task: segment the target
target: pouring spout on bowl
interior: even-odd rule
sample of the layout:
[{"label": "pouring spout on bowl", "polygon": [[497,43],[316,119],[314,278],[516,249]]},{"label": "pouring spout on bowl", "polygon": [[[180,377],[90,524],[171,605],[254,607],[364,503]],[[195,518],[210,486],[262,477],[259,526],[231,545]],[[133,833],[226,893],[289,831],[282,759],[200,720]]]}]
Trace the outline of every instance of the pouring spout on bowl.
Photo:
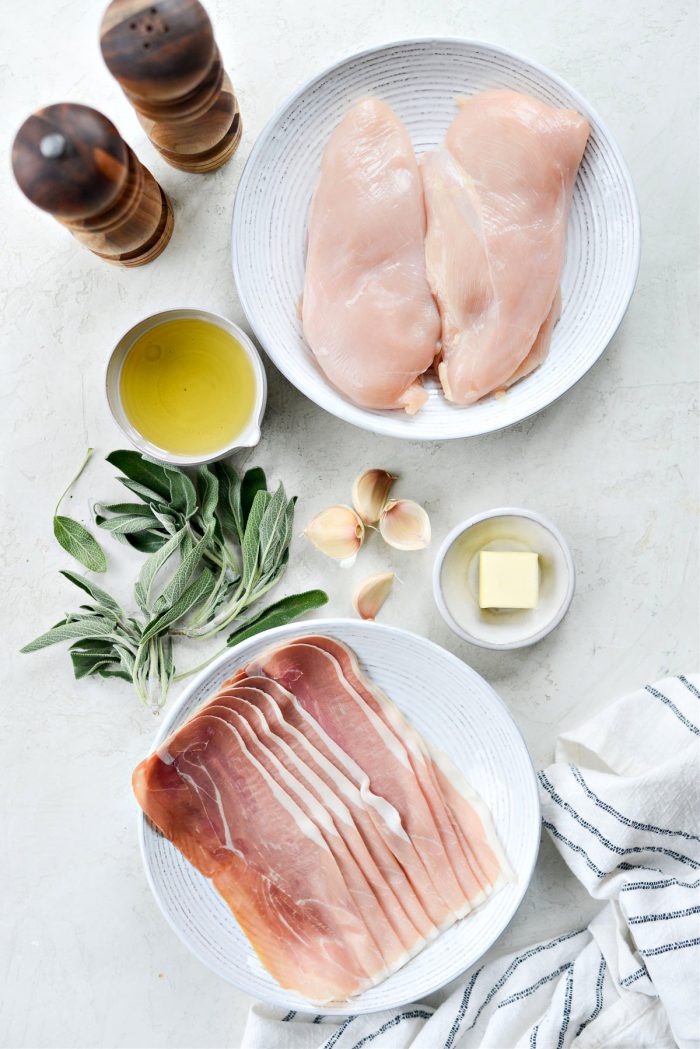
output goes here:
[{"label": "pouring spout on bowl", "polygon": [[237,447],[244,448],[251,448],[257,446],[261,438],[261,431],[258,425],[244,433],[237,443]]}]

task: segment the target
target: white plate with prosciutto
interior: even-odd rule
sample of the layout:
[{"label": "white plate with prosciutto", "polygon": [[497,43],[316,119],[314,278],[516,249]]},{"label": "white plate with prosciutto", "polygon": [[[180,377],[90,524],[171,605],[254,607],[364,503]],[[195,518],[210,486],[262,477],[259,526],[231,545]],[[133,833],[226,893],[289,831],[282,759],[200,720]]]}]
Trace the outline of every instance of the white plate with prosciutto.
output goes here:
[{"label": "white plate with prosciutto", "polygon": [[165,718],[151,754],[134,771],[134,789],[142,810],[139,834],[148,879],[165,917],[186,945],[212,970],[251,996],[291,1009],[332,1013],[377,1011],[422,998],[460,974],[486,951],[513,916],[531,877],[539,843],[539,807],[535,775],[525,745],[506,707],[482,678],[453,655],[425,639],[396,628],[356,621],[327,619],[281,627],[244,641],[200,674]]},{"label": "white plate with prosciutto", "polygon": [[640,219],[631,177],[613,137],[590,105],[557,75],[503,48],[473,40],[423,39],[386,44],[342,60],[296,91],[266,125],[253,147],[235,197],[232,237],[233,270],[239,296],[252,329],[277,367],[310,399],[344,420],[378,433],[412,439],[437,440],[485,434],[525,419],[562,395],[597,361],[620,323],[635,285],[640,253]]}]

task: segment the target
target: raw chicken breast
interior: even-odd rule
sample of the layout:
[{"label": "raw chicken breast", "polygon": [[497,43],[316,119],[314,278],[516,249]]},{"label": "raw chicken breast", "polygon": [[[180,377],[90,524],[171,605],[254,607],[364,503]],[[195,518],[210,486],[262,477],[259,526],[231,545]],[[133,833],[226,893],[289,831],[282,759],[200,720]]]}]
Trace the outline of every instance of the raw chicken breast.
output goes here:
[{"label": "raw chicken breast", "polygon": [[429,281],[442,316],[442,359],[438,370],[446,396],[455,403],[470,404],[495,390],[504,388],[528,355],[552,307],[563,263],[567,220],[576,175],[588,137],[589,123],[575,111],[552,108],[524,94],[502,90],[486,92],[465,100],[447,132],[444,149],[428,153],[421,162],[427,213],[426,259]]},{"label": "raw chicken breast", "polygon": [[561,293],[558,287],[552,306],[539,331],[536,339],[525,358],[516,370],[504,384],[506,388],[511,386],[534,371],[545,359],[548,354],[553,330],[560,317],[561,311]]},{"label": "raw chicken breast", "polygon": [[418,378],[430,366],[437,351],[440,334],[439,315],[427,284],[424,253],[425,213],[420,176],[408,132],[392,110],[377,98],[366,98],[352,108],[332,135],[323,154],[320,177],[311,204],[308,227],[308,248],[302,307],[303,332],[321,368],[333,384],[353,402],[365,408],[418,410],[427,396]]}]

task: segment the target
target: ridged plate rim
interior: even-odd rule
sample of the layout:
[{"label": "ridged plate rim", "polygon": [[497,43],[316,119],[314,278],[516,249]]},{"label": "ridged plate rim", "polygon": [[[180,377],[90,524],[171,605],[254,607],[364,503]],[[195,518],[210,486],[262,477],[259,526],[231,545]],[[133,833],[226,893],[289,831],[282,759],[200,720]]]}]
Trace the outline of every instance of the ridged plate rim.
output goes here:
[{"label": "ridged plate rim", "polygon": [[[431,640],[398,627],[344,618],[328,618],[295,623],[265,631],[246,640],[230,651],[222,653],[194,678],[164,717],[155,736],[150,753],[154,751],[175,728],[189,716],[188,707],[193,696],[211,680],[225,664],[237,667],[247,658],[247,653],[299,635],[324,633],[342,640],[349,631],[370,635],[382,634],[391,644],[391,637],[399,638],[432,659],[443,661],[479,689],[511,736],[511,743],[520,768],[521,780],[529,789],[529,796],[514,798],[514,804],[522,805],[522,819],[529,824],[524,862],[517,872],[517,884],[509,889],[512,898],[507,912],[488,934],[488,939],[479,955],[481,957],[508,925],[520,904],[530,882],[539,850],[540,832],[540,806],[536,774],[522,735],[504,702],[480,675],[455,655]],[[162,838],[138,807],[137,826],[139,846],[147,880],[159,908],[171,928],[186,947],[213,972],[241,990],[276,1006],[313,1012],[315,1006],[281,987],[270,975],[269,991],[248,988],[243,981],[234,980],[220,972],[190,938],[178,923],[162,898],[154,877],[155,862],[149,844],[149,835]],[[400,1006],[434,993],[479,959],[474,958],[435,981],[427,979],[418,992],[402,995],[399,989],[390,999],[368,1004],[366,999],[384,985],[380,984],[353,999],[351,1005],[318,1007],[325,1014],[367,1013]],[[177,852],[177,861],[182,868],[190,869],[189,863]],[[236,925],[236,919],[227,911],[230,921]],[[246,949],[252,957],[252,949],[246,942]],[[487,903],[480,913],[489,911]]]}]

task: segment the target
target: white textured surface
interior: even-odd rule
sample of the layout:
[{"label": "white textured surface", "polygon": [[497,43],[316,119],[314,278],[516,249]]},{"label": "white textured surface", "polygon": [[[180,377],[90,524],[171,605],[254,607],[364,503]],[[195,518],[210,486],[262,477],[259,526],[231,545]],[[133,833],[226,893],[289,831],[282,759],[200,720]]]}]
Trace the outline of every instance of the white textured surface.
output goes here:
[{"label": "white textured surface", "polygon": [[[69,563],[51,536],[50,518],[56,498],[92,442],[102,456],[120,443],[101,394],[105,359],[118,336],[148,311],[192,302],[243,322],[231,275],[229,238],[233,190],[255,135],[287,95],[310,76],[357,49],[411,35],[460,35],[492,40],[542,62],[577,88],[604,117],[632,170],[642,211],[643,253],[639,283],[628,314],[603,358],[567,396],[530,421],[489,437],[440,445],[396,442],[343,425],[307,401],[269,366],[270,396],[262,443],[254,458],[299,495],[300,524],[329,501],[348,500],[354,473],[368,465],[384,465],[403,475],[397,492],[425,501],[433,520],[434,545],[421,554],[394,554],[373,537],[352,571],[343,573],[298,539],[285,589],[325,583],[331,596],[330,615],[349,615],[352,582],[391,563],[402,579],[381,619],[423,633],[471,663],[506,700],[538,764],[550,763],[557,731],[580,721],[615,695],[697,663],[695,386],[697,377],[696,40],[693,6],[681,0],[619,0],[562,5],[558,0],[475,2],[460,0],[307,0],[208,2],[240,99],[246,125],[241,151],[228,167],[206,178],[176,172],[158,158],[102,64],[96,43],[100,5],[88,0],[37,0],[15,6],[3,35],[2,118],[4,151],[21,120],[37,106],[62,99],[91,102],[108,113],[173,196],[177,221],[172,244],[153,265],[133,271],[113,269],[83,251],[53,222],[22,199],[2,162],[2,446],[3,696],[0,708],[2,881],[0,1039],[5,1046],[237,1048],[248,1001],[192,957],[163,921],[142,872],[129,781],[131,769],[148,750],[156,725],[121,682],[75,683],[63,651],[18,657],[19,645],[55,621],[74,596],[56,571]],[[535,507],[551,517],[571,542],[578,570],[577,594],[562,627],[535,648],[504,654],[478,650],[452,636],[431,601],[430,571],[439,543],[456,522],[480,510],[507,504]],[[596,909],[545,842],[530,891],[497,948],[514,948],[585,922]],[[90,495],[116,494],[109,469],[95,461],[65,510],[83,516]],[[124,564],[121,549],[111,545],[112,564]]]},{"label": "white textured surface", "polygon": [[[422,638],[395,628],[355,620],[320,620],[313,628],[350,646],[373,682],[391,698],[428,742],[445,752],[487,805],[515,878],[474,914],[452,926],[391,977],[353,999],[353,1012],[373,1012],[420,1000],[466,970],[481,957],[512,917],[526,889],[538,851],[540,822],[537,783],[527,749],[509,713],[483,679],[450,654]],[[230,918],[229,909],[210,882],[187,863],[177,849],[142,816],[139,823],[146,868],[163,911],[185,943],[213,971],[254,996],[287,1009],[309,1010],[308,1004],[300,995],[283,989],[261,966],[242,932]],[[244,642],[234,651],[223,655],[194,680],[157,734],[158,745],[239,669],[271,646],[309,632],[306,623],[295,623]],[[324,1013],[344,1013],[347,1009],[326,1007]]]},{"label": "white textured surface", "polygon": [[[234,209],[232,251],[236,286],[249,323],[276,365],[307,396],[342,419],[383,435],[412,439],[448,439],[488,433],[531,416],[570,388],[597,361],[622,318],[634,286],[639,260],[639,215],[629,173],[609,132],[586,100],[552,73],[508,51],[479,41],[436,39],[407,41],[362,52],[336,65],[293,94],[262,132],[242,177]],[[424,380],[429,399],[417,414],[360,409],[329,383],[306,344],[297,310],[303,288],[308,212],[326,142],[350,107],[366,95],[375,95],[390,105],[406,126],[417,155],[440,145],[457,110],[456,99],[494,88],[524,91],[553,106],[576,109],[589,120],[590,133],[575,185],[567,231],[565,262],[561,276],[562,310],[545,363],[501,397],[488,397],[468,408],[449,404],[434,376]]]}]

